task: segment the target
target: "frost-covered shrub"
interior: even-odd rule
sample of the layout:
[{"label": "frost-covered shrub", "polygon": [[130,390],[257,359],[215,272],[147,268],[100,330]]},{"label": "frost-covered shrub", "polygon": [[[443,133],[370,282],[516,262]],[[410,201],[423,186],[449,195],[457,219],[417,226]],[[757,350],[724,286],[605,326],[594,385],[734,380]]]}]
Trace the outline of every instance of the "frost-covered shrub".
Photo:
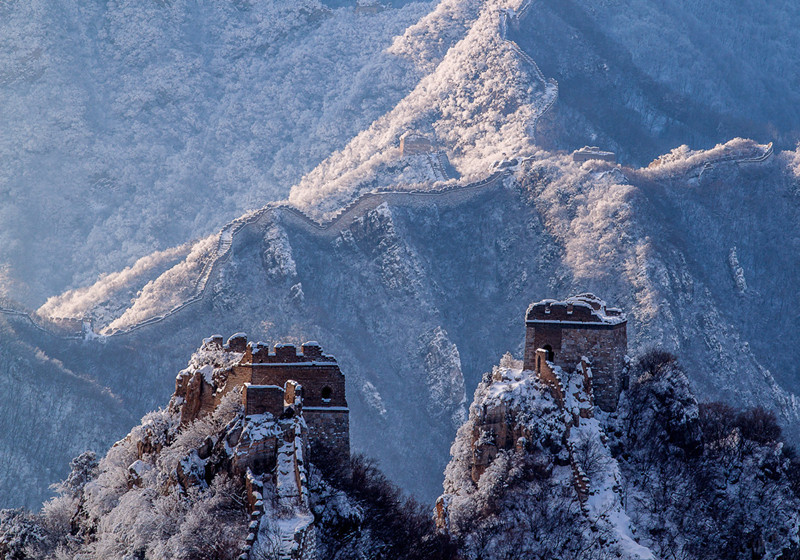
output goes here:
[{"label": "frost-covered shrub", "polygon": [[760,443],[764,443],[773,442],[779,439],[781,435],[781,430],[774,412],[766,410],[760,406],[744,411],[739,414],[736,419],[736,424],[739,428],[744,438]]},{"label": "frost-covered shrub", "polygon": [[178,531],[170,537],[165,546],[164,556],[177,559],[194,560],[231,560],[238,557],[246,530],[247,517],[244,508],[244,489],[241,481],[224,475],[216,477],[207,491],[190,498],[191,505],[183,520]]},{"label": "frost-covered shrub", "polygon": [[217,472],[206,486],[202,472],[197,484],[182,486],[177,478],[177,465],[188,456],[197,455],[197,448],[210,438],[218,438],[230,422],[241,415],[241,393],[233,391],[224,397],[213,413],[181,429],[177,411],[167,408],[147,414],[126,438],[116,443],[100,461],[89,451],[71,461],[72,473],[61,483],[54,486],[59,495],[47,502],[39,515],[8,511],[0,512],[0,548],[0,558],[37,558],[58,559],[86,555],[91,558],[131,558],[154,559],[171,558],[228,560],[238,557],[247,529],[243,478],[231,477],[224,471]]},{"label": "frost-covered shrub", "polygon": [[99,463],[99,473],[96,479],[87,484],[82,495],[85,501],[84,510],[90,519],[100,519],[116,507],[120,498],[128,489],[128,468],[137,458],[136,442],[129,438],[125,438],[114,445]]},{"label": "frost-covered shrub", "polygon": [[84,488],[99,475],[99,464],[94,451],[87,451],[70,461],[71,470],[68,476],[63,482],[51,485],[58,495],[44,503],[40,514],[43,527],[52,535],[67,535],[77,531],[79,523],[78,519]]},{"label": "frost-covered shrub", "polygon": [[47,535],[36,516],[22,509],[0,510],[0,558],[7,560],[26,560],[32,557],[30,553],[41,549],[48,539]]},{"label": "frost-covered shrub", "polygon": [[632,442],[651,442],[653,446],[647,447],[648,451],[665,455],[675,452],[691,452],[697,447],[700,436],[699,427],[699,409],[697,401],[690,389],[688,379],[671,354],[657,350],[653,350],[646,353],[636,361],[633,370],[633,380],[627,395],[627,403],[622,416],[626,425],[626,433]]},{"label": "frost-covered shrub", "polygon": [[688,380],[675,359],[664,352],[650,351],[638,360],[634,367],[635,379],[620,403],[616,449],[625,483],[628,510],[647,546],[661,557],[693,559],[746,559],[768,557],[794,558],[796,554],[798,539],[798,463],[795,453],[779,441],[780,433],[774,414],[759,408],[739,411],[723,403],[697,403],[688,386]]},{"label": "frost-covered shrub", "polygon": [[657,348],[653,348],[644,352],[638,356],[635,364],[637,373],[642,374],[656,375],[663,368],[675,362],[677,358],[674,354]]},{"label": "frost-covered shrub", "polygon": [[324,450],[315,450],[314,463],[319,473],[330,482],[332,489],[317,481],[312,493],[320,536],[328,557],[343,560],[371,557],[400,560],[453,558],[453,551],[449,539],[444,535],[436,533],[430,513],[430,508],[408,497],[382,473],[375,462],[360,455],[353,455],[349,462],[343,463],[341,455]]},{"label": "frost-covered shrub", "polygon": [[719,441],[729,436],[736,423],[737,410],[733,407],[724,403],[714,402],[699,404],[699,415],[700,427],[705,441],[710,442]]},{"label": "frost-covered shrub", "polygon": [[580,467],[590,480],[594,479],[598,474],[605,471],[609,465],[609,458],[607,453],[603,448],[602,444],[595,439],[590,437],[587,433],[581,432],[578,437],[578,441],[573,447],[573,457]]},{"label": "frost-covered shrub", "polygon": [[70,467],[71,471],[66,480],[61,484],[56,484],[56,489],[63,493],[68,493],[73,496],[77,496],[89,482],[97,476],[99,464],[95,452],[91,451],[87,451],[70,461]]}]

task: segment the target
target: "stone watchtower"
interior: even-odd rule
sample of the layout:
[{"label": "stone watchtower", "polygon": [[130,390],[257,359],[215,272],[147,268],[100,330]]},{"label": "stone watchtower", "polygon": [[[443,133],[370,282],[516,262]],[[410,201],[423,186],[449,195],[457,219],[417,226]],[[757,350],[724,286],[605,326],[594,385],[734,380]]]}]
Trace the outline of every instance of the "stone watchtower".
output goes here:
[{"label": "stone watchtower", "polygon": [[539,371],[543,368],[537,366],[537,349],[540,360],[543,355],[548,362],[566,369],[575,369],[584,357],[589,358],[592,371],[592,384],[595,404],[607,412],[616,410],[619,396],[622,389],[626,365],[627,341],[627,319],[620,309],[607,307],[604,301],[592,294],[581,294],[562,301],[544,300],[530,305],[526,315],[526,337],[524,357],[524,369]]},{"label": "stone watchtower", "polygon": [[312,449],[324,446],[349,458],[349,410],[345,396],[345,379],[334,357],[323,353],[321,347],[315,342],[308,342],[302,345],[300,353],[292,344],[276,344],[272,353],[267,345],[250,343],[243,347],[244,354],[240,362],[233,369],[233,376],[244,381],[243,402],[246,415],[270,413],[277,417],[283,412],[285,403],[295,401],[294,386],[301,386],[302,412],[308,426]]},{"label": "stone watchtower", "polygon": [[309,431],[309,439],[312,449],[326,448],[345,459],[349,458],[350,449],[349,432],[349,410],[345,394],[345,378],[335,358],[323,352],[317,342],[307,342],[299,348],[290,344],[276,344],[273,349],[263,342],[249,342],[243,333],[236,333],[224,345],[222,336],[216,335],[204,340],[201,350],[208,365],[182,371],[176,379],[175,401],[181,403],[181,424],[187,424],[212,412],[220,403],[223,396],[235,388],[242,387],[242,401],[245,417],[268,413],[277,419],[285,415],[288,407],[296,413],[302,413]]},{"label": "stone watchtower", "polygon": [[434,148],[432,142],[427,137],[415,132],[408,131],[400,137],[400,143],[401,157],[420,154],[425,154],[433,152]]}]

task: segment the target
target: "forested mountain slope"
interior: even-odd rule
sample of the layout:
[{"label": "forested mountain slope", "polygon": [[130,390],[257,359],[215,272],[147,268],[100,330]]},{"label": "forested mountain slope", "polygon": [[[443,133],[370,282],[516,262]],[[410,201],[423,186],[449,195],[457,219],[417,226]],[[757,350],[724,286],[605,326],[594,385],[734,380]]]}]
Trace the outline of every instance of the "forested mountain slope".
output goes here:
[{"label": "forested mountain slope", "polygon": [[[23,387],[37,396],[1,410],[17,431],[3,452],[4,465],[38,465],[28,491],[15,492],[3,470],[0,492],[9,505],[39,501],[49,469],[64,468],[66,455],[43,460],[25,441],[33,437],[48,447],[74,449],[123,436],[133,418],[161,404],[184,357],[206,334],[246,331],[253,340],[319,340],[339,357],[351,384],[354,446],[380,458],[393,478],[424,496],[436,493],[452,435],[464,416],[466,397],[498,355],[520,349],[522,313],[531,300],[592,290],[631,314],[631,351],[656,343],[681,354],[698,395],[774,408],[789,427],[796,418],[798,344],[792,287],[798,284],[798,154],[790,149],[797,125],[789,85],[796,74],[796,9],[793,4],[715,4],[716,19],[703,7],[642,2],[591,4],[494,0],[445,0],[435,4],[403,3],[373,15],[317,2],[228,2],[60,3],[7,1],[0,7],[1,105],[8,132],[0,141],[0,187],[7,196],[0,212],[0,296],[23,301],[46,317],[93,318],[98,337],[70,341],[42,332],[20,316],[9,316],[8,355],[22,361],[39,352],[120,400],[87,397],[79,383],[64,385],[60,401],[80,409],[70,421],[107,426],[98,438],[62,437],[29,421],[53,385],[39,367],[31,366]],[[698,20],[720,26],[731,37],[762,37],[766,18],[780,20],[780,39],[751,48],[704,38]],[[400,153],[399,138],[410,130],[425,134],[455,167],[444,179],[442,159]],[[623,167],[593,162],[578,166],[563,150],[593,142],[618,151]],[[627,19],[636,17],[648,36],[660,25],[672,40],[654,45],[640,40]],[[443,194],[366,194],[375,191],[447,191]],[[747,79],[725,72],[732,57]],[[688,44],[698,64],[681,64]],[[382,436],[388,429],[398,433],[398,447]],[[257,210],[288,196],[288,205]],[[753,133],[758,143],[729,137]],[[657,166],[641,167],[660,153]],[[708,86],[708,75],[725,87]]]},{"label": "forested mountain slope", "polygon": [[[31,306],[64,289],[84,286],[147,255],[211,233],[241,213],[291,194],[296,202],[333,210],[354,191],[390,182],[425,179],[425,173],[397,173],[391,152],[408,126],[430,134],[456,163],[456,171],[476,176],[500,155],[530,155],[537,146],[574,149],[588,143],[618,150],[623,160],[641,165],[681,143],[706,148],[740,135],[791,149],[797,137],[798,13],[794,3],[668,3],[640,0],[606,2],[494,0],[446,0],[436,3],[392,2],[390,8],[375,14],[357,13],[352,2],[157,2],[14,1],[0,5],[0,104],[3,108],[0,171],[3,291]],[[542,115],[555,90],[546,86],[552,78],[558,81],[558,102]],[[514,40],[538,65],[539,73],[507,40]]]},{"label": "forested mountain slope", "polygon": [[212,232],[244,211],[284,197],[293,183],[401,99],[417,83],[417,70],[386,50],[394,37],[428,12],[427,4],[416,4],[367,17],[355,14],[352,6],[333,10],[315,0],[268,2],[97,2],[36,0],[4,2],[0,9],[0,104],[3,108],[0,154],[0,191],[3,195],[0,261],[9,265],[8,278],[16,281],[13,296],[34,303],[65,287],[86,284],[102,272],[112,272],[148,254]]}]

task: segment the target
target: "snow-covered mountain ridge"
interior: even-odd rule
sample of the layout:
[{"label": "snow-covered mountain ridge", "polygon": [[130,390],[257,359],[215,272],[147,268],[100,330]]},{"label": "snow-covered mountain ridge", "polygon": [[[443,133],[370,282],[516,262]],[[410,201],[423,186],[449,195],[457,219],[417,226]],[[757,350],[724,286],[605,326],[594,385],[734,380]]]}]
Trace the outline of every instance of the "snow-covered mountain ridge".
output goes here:
[{"label": "snow-covered mountain ridge", "polygon": [[[3,383],[17,391],[20,371],[60,371],[61,420],[110,425],[94,439],[48,432],[26,418],[53,394],[49,376],[37,372],[23,387],[30,397],[10,402],[1,411],[10,430],[2,454],[3,469],[31,472],[15,489],[0,476],[0,500],[35,503],[45,495],[46,480],[83,446],[125,435],[133,419],[156,407],[171,388],[169,381],[196,340],[211,331],[246,332],[259,339],[315,339],[340,350],[354,397],[354,446],[384,460],[392,477],[430,497],[439,483],[416,468],[431,457],[443,468],[450,436],[464,414],[466,393],[519,335],[519,318],[530,300],[591,290],[630,312],[633,352],[656,342],[681,354],[700,396],[774,407],[786,423],[795,419],[798,359],[795,302],[798,264],[798,151],[789,152],[795,128],[792,76],[796,74],[796,16],[793,5],[706,4],[728,30],[726,41],[762,28],[764,13],[782,24],[781,40],[748,50],[733,45],[742,79],[713,70],[723,88],[711,96],[703,81],[719,46],[694,29],[684,38],[680,9],[651,2],[539,2],[447,0],[434,4],[402,3],[372,16],[314,2],[86,4],[40,1],[2,4],[3,54],[10,70],[0,78],[0,93],[12,133],[0,140],[0,185],[10,196],[0,212],[4,240],[0,295],[36,303],[44,316],[94,317],[96,331],[121,333],[89,340],[61,340],[9,314]],[[428,156],[401,156],[398,139],[412,130],[423,134],[453,162],[456,171],[445,183]],[[595,162],[577,166],[566,153],[588,142],[615,150],[624,168]],[[752,129],[762,143],[775,138],[775,155],[762,162],[744,162],[765,153],[766,146],[740,139],[702,150],[751,129],[741,124],[752,112],[773,123]],[[645,12],[644,28],[664,24],[677,39],[657,46],[643,43],[625,19]],[[488,176],[499,167],[514,167],[488,188],[463,196],[456,191]],[[668,60],[688,43],[699,64],[676,66]],[[408,457],[378,437],[386,429],[398,430]],[[367,194],[380,188],[413,191],[445,190],[445,194]],[[287,195],[292,208],[252,212]],[[85,394],[71,375],[100,389]],[[323,231],[318,229],[350,204],[355,205]],[[706,14],[707,8],[691,5],[687,18]],[[638,168],[661,153],[657,166]]]},{"label": "snow-covered mountain ridge", "polygon": [[[437,3],[393,2],[391,9],[359,14],[350,2],[192,2],[96,3],[17,0],[3,3],[0,10],[0,104],[4,109],[0,183],[6,201],[1,211],[3,295],[36,307],[54,293],[91,284],[99,274],[111,274],[150,254],[210,234],[241,213],[290,195],[299,205],[320,204],[320,211],[334,211],[355,193],[401,180],[427,181],[425,166],[395,165],[396,134],[417,127],[447,148],[459,171],[475,179],[498,153],[525,155],[538,147],[575,149],[589,142],[615,150],[623,160],[641,165],[681,143],[707,148],[734,136],[750,136],[786,150],[797,140],[796,63],[798,16],[791,2],[764,5],[711,2],[676,7],[653,1],[587,2],[445,0]],[[553,102],[553,77],[560,84],[557,104]]]},{"label": "snow-covered mountain ridge", "polygon": [[739,412],[719,403],[699,403],[692,393],[685,373],[670,355],[657,351],[644,354],[633,366],[630,388],[624,391],[617,411],[607,414],[592,405],[591,369],[583,365],[573,372],[554,367],[563,395],[509,356],[484,377],[477,388],[468,421],[459,429],[445,475],[445,492],[436,503],[437,525],[458,541],[464,558],[688,558],[750,559],[792,557],[799,544],[797,454],[780,440],[780,429],[762,408]]},{"label": "snow-covered mountain ridge", "polygon": [[[345,560],[380,557],[389,560],[478,560],[482,558],[573,558],[577,560],[670,558],[736,560],[793,557],[800,545],[800,456],[784,442],[774,415],[761,408],[739,410],[719,402],[697,402],[682,367],[670,353],[652,349],[621,366],[626,377],[615,410],[604,412],[594,401],[602,372],[585,356],[574,371],[546,360],[530,371],[508,353],[480,380],[467,418],[457,432],[444,478],[444,490],[433,510],[405,497],[367,459],[349,456],[346,443],[338,449],[319,445],[330,426],[311,422],[313,389],[288,379],[283,387],[245,384],[236,369],[256,358],[281,366],[280,379],[301,373],[303,359],[324,357],[315,343],[307,343],[292,361],[281,362],[283,346],[267,347],[236,334],[223,345],[221,336],[206,338],[179,375],[168,407],[149,413],[98,461],[94,452],[85,452],[70,462],[71,473],[55,487],[58,493],[38,511],[0,509],[0,557],[8,560],[119,557],[242,560]],[[262,389],[281,393],[280,402],[250,401]],[[576,307],[601,300],[586,294],[571,300]]]},{"label": "snow-covered mountain ridge", "polygon": [[0,7],[0,104],[3,108],[0,177],[4,202],[0,219],[3,225],[2,262],[11,266],[6,275],[15,282],[13,297],[34,303],[67,286],[85,285],[101,273],[110,273],[155,252],[210,233],[244,212],[285,196],[292,184],[402,98],[417,83],[418,71],[386,51],[393,38],[431,10],[426,3],[415,3],[367,16],[356,14],[352,6],[331,8],[316,0],[194,3],[189,1],[129,3],[37,0],[5,2]]},{"label": "snow-covered mountain ridge", "polygon": [[[504,180],[512,180],[513,173],[507,170],[496,172],[483,180],[467,184],[453,184],[433,189],[377,189],[363,194],[321,222],[286,202],[272,203],[257,211],[248,213],[228,224],[216,235],[196,243],[189,253],[186,246],[143,258],[133,266],[104,278],[89,288],[72,291],[50,299],[32,316],[33,320],[67,320],[79,325],[84,317],[92,317],[94,330],[103,335],[118,335],[162,320],[205,297],[209,279],[214,275],[215,271],[230,255],[235,237],[245,228],[263,229],[265,222],[292,218],[310,233],[330,236],[347,227],[364,213],[382,204],[398,201],[405,205],[426,205],[433,200],[438,205],[462,204],[471,197],[503,186]],[[738,139],[707,151],[688,151],[684,147],[661,157],[640,173],[647,179],[664,178],[682,173],[692,183],[698,182],[704,173],[722,164],[758,164],[766,162],[773,154],[772,143],[764,148]],[[153,281],[161,276],[165,263],[175,262],[176,257],[185,256],[185,260],[170,269],[164,280]],[[514,158],[514,167],[533,158]],[[128,298],[135,294],[135,303],[127,309]]]},{"label": "snow-covered mountain ridge", "polygon": [[[704,154],[678,150],[653,169],[634,170],[596,161],[577,166],[568,156],[556,154],[523,163],[485,188],[438,193],[378,193],[322,230],[292,211],[271,211],[233,235],[228,256],[216,265],[200,300],[166,318],[124,334],[72,342],[49,338],[11,317],[16,333],[75,371],[90,371],[92,379],[121,396],[129,410],[147,411],[171,390],[169,371],[179,367],[190,343],[213,331],[246,332],[256,340],[316,340],[335,350],[350,385],[353,446],[379,458],[394,479],[430,497],[439,483],[426,467],[433,456],[443,468],[449,441],[464,414],[465,393],[491,364],[491,357],[520,349],[522,312],[533,298],[586,291],[601,293],[629,313],[631,353],[657,343],[680,354],[700,395],[739,404],[775,407],[789,430],[797,415],[792,316],[782,305],[796,269],[778,249],[795,242],[798,205],[795,154],[780,153],[761,163],[721,162],[701,172],[703,162],[737,154],[748,160],[767,149],[747,141],[736,141]],[[100,330],[146,300],[154,318],[175,308],[175,293],[190,293],[198,276],[185,277],[189,260],[147,280],[139,298],[123,306],[128,289],[121,289],[119,299],[104,300],[113,290],[97,290],[103,297],[66,296],[59,301],[83,306],[81,314],[117,310],[95,325]],[[387,442],[371,425],[397,431],[398,442]],[[772,353],[775,339],[787,340],[784,353]],[[100,405],[95,413],[113,417],[113,411]],[[9,451],[10,456],[27,453],[22,444]],[[211,252],[215,245],[206,241],[198,245]]]},{"label": "snow-covered mountain ridge", "polygon": [[[365,193],[324,222],[319,222],[303,212],[286,203],[271,204],[256,212],[249,213],[225,226],[218,235],[198,243],[184,261],[170,269],[164,280],[156,267],[161,259],[150,257],[140,260],[132,267],[103,279],[96,285],[49,299],[32,317],[32,321],[68,320],[78,324],[83,317],[93,318],[93,329],[104,336],[117,336],[163,320],[204,298],[209,282],[215,272],[230,256],[236,236],[245,236],[244,228],[260,230],[269,222],[289,220],[312,235],[335,238],[341,230],[348,227],[365,213],[382,205],[399,201],[404,205],[428,205],[433,199],[437,205],[461,204],[485,191],[501,188],[504,180],[509,178],[509,172],[496,172],[485,180],[467,185],[451,185],[440,189],[391,191],[387,189]],[[151,280],[143,286],[139,277],[144,272],[150,272]],[[133,301],[127,300],[132,293],[137,294]],[[132,306],[126,309],[125,304],[132,302]],[[168,289],[165,284],[178,288]],[[138,293],[133,291],[140,286]]]}]

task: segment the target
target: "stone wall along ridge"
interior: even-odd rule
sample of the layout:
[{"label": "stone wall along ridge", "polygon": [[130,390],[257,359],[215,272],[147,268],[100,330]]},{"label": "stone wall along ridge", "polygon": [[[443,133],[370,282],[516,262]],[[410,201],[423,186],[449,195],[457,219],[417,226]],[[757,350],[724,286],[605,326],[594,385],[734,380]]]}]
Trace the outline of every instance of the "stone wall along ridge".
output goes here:
[{"label": "stone wall along ridge", "polygon": [[[404,190],[393,188],[376,190],[362,194],[336,213],[320,221],[285,202],[270,203],[262,208],[234,220],[221,229],[214,252],[208,256],[194,284],[193,294],[182,303],[161,315],[154,316],[127,327],[102,335],[109,337],[124,336],[145,327],[159,323],[203,300],[206,296],[209,280],[215,276],[221,266],[230,258],[236,238],[247,228],[261,225],[266,219],[289,220],[296,226],[315,235],[323,234],[333,237],[363,214],[385,202],[392,203],[429,203],[434,199],[437,203],[456,204],[485,191],[503,186],[503,180],[511,174],[510,170],[501,170],[493,173],[485,179],[464,186],[452,185],[436,189]],[[39,330],[60,339],[81,339],[87,337],[85,332],[65,335],[48,326],[43,318],[31,312],[18,310],[0,305],[0,313],[23,317]]]}]

